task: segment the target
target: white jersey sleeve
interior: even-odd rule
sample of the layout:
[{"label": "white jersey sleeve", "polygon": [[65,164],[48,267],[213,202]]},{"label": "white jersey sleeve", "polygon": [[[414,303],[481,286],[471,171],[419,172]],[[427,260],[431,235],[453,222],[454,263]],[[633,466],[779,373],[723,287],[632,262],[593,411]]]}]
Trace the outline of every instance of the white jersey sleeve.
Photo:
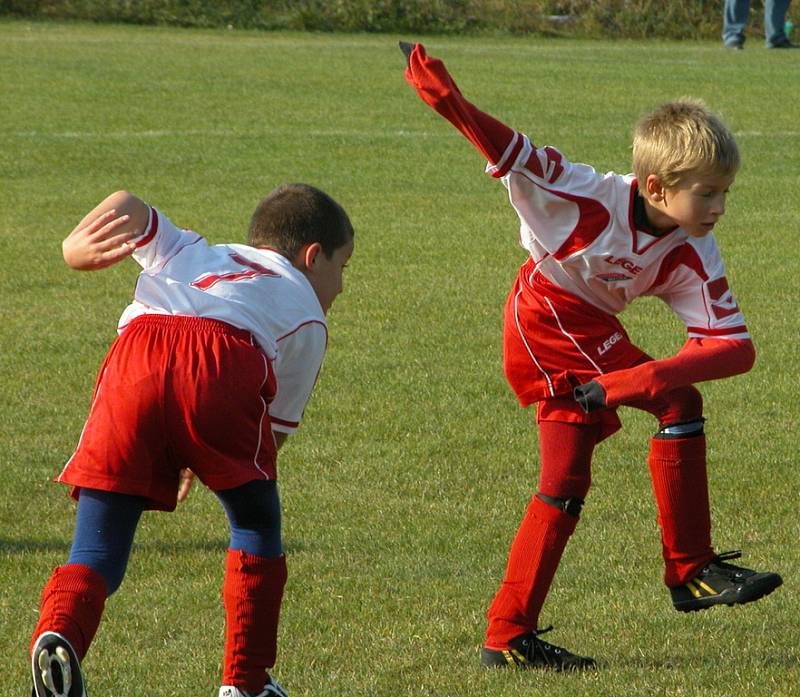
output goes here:
[{"label": "white jersey sleeve", "polygon": [[586,247],[607,229],[612,223],[608,208],[599,201],[609,202],[613,206],[617,190],[614,173],[601,174],[589,165],[569,162],[557,149],[549,146],[536,149],[524,134],[516,133],[499,163],[487,166],[488,173],[501,179],[508,191],[510,200],[520,219],[520,242],[531,254],[535,261],[551,255],[559,262]]},{"label": "white jersey sleeve", "polygon": [[664,257],[656,279],[649,293],[661,299],[668,304],[685,325],[689,338],[750,339],[743,315],[729,287],[720,253],[713,235],[709,234],[701,238],[691,237]]},{"label": "white jersey sleeve", "polygon": [[279,351],[273,367],[277,378],[278,392],[269,409],[273,430],[291,434],[297,429],[315,384],[321,366],[327,343],[327,329],[322,322],[310,321],[277,340]]},{"label": "white jersey sleeve", "polygon": [[150,207],[148,226],[142,235],[134,240],[135,249],[132,256],[135,261],[146,271],[155,271],[162,267],[183,248],[202,239],[200,235],[194,232],[176,227],[166,216],[159,215],[157,209]]}]

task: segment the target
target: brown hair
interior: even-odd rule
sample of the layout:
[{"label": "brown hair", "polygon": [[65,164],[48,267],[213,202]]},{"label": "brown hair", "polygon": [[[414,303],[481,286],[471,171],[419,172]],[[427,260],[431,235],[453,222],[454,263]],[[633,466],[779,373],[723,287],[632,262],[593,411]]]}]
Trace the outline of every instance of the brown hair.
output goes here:
[{"label": "brown hair", "polygon": [[305,244],[319,242],[326,257],[331,258],[334,252],[354,237],[354,230],[347,214],[339,204],[324,192],[308,184],[294,183],[280,186],[268,194],[258,205],[251,219],[248,235],[248,244],[255,247],[270,247],[292,260]]}]

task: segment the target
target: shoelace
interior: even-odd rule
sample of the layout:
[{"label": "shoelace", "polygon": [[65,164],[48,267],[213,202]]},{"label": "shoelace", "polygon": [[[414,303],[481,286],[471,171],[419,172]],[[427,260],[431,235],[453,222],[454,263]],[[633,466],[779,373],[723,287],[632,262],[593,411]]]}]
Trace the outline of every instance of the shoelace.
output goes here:
[{"label": "shoelace", "polygon": [[724,562],[740,558],[742,554],[741,550],[734,550],[732,551],[720,553],[711,561],[720,569],[728,573],[731,579],[740,579],[746,577],[745,569]]},{"label": "shoelace", "polygon": [[721,553],[716,556],[715,560],[720,561],[726,561],[741,558],[742,554],[742,550],[732,550],[734,551],[725,552]]},{"label": "shoelace", "polygon": [[531,659],[537,650],[548,664],[552,664],[554,660],[549,654],[561,655],[565,651],[559,647],[550,644],[539,639],[539,636],[553,630],[553,624],[542,629],[532,630],[533,637],[529,650]]}]

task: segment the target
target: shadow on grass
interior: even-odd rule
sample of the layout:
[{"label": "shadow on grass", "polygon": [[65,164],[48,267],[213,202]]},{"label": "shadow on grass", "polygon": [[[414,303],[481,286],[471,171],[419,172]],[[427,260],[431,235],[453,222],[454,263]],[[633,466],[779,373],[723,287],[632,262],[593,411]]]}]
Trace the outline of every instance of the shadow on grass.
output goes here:
[{"label": "shadow on grass", "polygon": [[[148,540],[140,542],[134,542],[133,551],[151,551],[162,554],[174,554],[211,551],[224,553],[227,549],[228,542],[225,537],[218,540],[166,540],[162,541]],[[61,552],[67,555],[71,548],[71,540],[33,540],[0,538],[0,555],[11,555],[42,552]],[[284,551],[289,554],[304,551],[305,547],[301,541],[284,541]]]}]

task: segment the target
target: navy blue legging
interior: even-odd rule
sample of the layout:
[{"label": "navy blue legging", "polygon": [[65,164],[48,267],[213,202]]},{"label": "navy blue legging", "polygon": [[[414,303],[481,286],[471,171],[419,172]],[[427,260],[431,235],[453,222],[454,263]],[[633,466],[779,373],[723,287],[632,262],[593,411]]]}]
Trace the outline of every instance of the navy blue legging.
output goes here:
[{"label": "navy blue legging", "polygon": [[[80,491],[73,544],[66,564],[83,564],[98,572],[104,578],[109,596],[118,589],[124,577],[137,525],[142,513],[147,507],[148,502],[145,498],[85,488]],[[214,492],[222,504],[228,518],[230,529],[230,549],[244,551],[249,554],[269,558],[282,555],[280,505],[276,482],[260,480],[250,482],[237,488]]]}]

